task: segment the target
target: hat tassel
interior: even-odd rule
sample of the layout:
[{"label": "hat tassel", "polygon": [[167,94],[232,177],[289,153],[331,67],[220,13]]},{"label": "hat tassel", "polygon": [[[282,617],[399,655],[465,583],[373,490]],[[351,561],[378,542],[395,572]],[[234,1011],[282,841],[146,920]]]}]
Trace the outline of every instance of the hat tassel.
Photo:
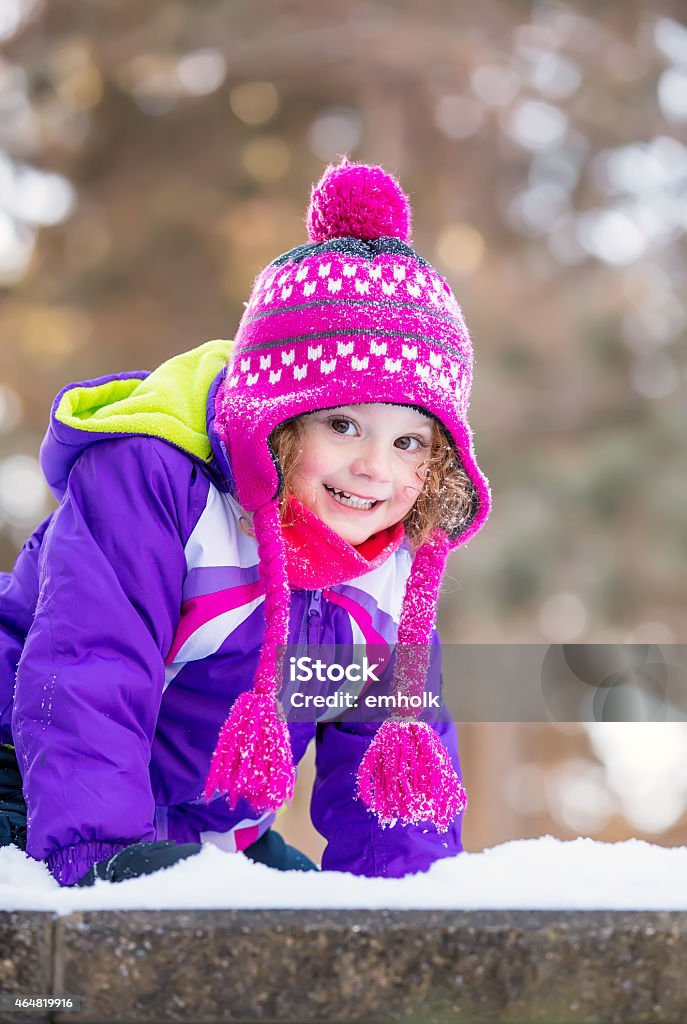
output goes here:
[{"label": "hat tassel", "polygon": [[[425,722],[417,721],[412,714],[399,712],[381,725],[363,758],[357,774],[357,795],[377,817],[382,826],[392,826],[398,819],[405,825],[429,820],[440,832],[446,832],[453,819],[467,807],[467,795],[445,748],[436,732]],[[429,540],[417,550],[407,585],[399,628],[394,686],[395,694],[422,692],[426,676],[434,617],[439,588],[449,549],[449,539],[444,531],[436,530]]]},{"label": "hat tassel", "polygon": [[253,690],[240,694],[221,730],[205,784],[204,797],[208,802],[216,791],[227,792],[232,810],[240,797],[246,798],[257,812],[276,811],[294,795],[295,771],[287,726],[274,693],[258,693]]},{"label": "hat tassel", "polygon": [[376,814],[381,826],[391,826],[399,819],[404,825],[428,820],[434,824],[439,832],[446,832],[453,819],[467,806],[467,796],[451,762],[446,749],[437,735],[427,723],[395,719],[383,722],[361,763],[358,774],[358,791],[366,806]]},{"label": "hat tassel", "polygon": [[288,728],[282,707],[277,698],[277,685],[281,683],[281,670],[288,630],[290,596],[277,501],[255,512],[254,521],[262,575],[265,582],[265,634],[253,688],[238,697],[221,729],[206,781],[203,795],[208,802],[216,791],[227,792],[232,810],[240,798],[246,798],[256,812],[276,811],[293,796],[296,775]]}]

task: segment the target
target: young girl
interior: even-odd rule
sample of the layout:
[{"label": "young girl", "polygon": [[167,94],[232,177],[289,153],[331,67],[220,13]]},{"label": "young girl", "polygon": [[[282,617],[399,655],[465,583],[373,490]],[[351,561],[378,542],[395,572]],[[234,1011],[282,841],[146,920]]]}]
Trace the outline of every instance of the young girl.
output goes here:
[{"label": "young girl", "polygon": [[292,796],[296,766],[314,737],[317,773],[311,803],[312,822],[327,841],[322,868],[372,876],[401,876],[461,852],[462,789],[455,728],[445,709],[431,726],[402,710],[384,722],[287,722],[279,698],[284,644],[398,644],[393,686],[397,695],[410,690],[420,677],[426,645],[438,642],[434,625],[438,588],[448,553],[474,535],[489,515],[490,490],[476,463],[466,416],[472,377],[472,347],[459,307],[446,282],[409,245],[410,207],[398,183],[381,169],[342,161],[314,187],[308,214],[309,242],[277,258],[257,278],[233,345],[218,340],[171,359],[151,373],[126,373],[68,386],[57,395],[41,456],[45,476],[61,504],[22,549],[13,573],[0,576],[0,707],[6,774],[5,834],[23,844],[11,776],[14,743],[26,802],[26,852],[45,863],[61,885],[90,884],[97,876],[116,881],[174,863],[209,842],[283,869],[316,867],[272,830],[277,810]]}]

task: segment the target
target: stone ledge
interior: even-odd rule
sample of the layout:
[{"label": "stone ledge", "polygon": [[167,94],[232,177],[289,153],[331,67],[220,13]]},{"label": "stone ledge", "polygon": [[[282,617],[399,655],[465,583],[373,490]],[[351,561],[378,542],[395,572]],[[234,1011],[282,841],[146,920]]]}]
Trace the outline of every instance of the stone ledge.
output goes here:
[{"label": "stone ledge", "polygon": [[[30,993],[45,995],[52,993],[53,985],[53,932],[55,916],[50,913],[27,911],[0,912],[0,993],[12,995]],[[0,1022],[25,1020],[30,1021],[48,1020],[47,1015],[10,1013],[0,1010]]]},{"label": "stone ledge", "polygon": [[163,910],[81,912],[62,917],[49,913],[0,913],[0,988],[5,994],[80,995],[81,1011],[49,1014],[0,1013],[0,1021],[121,1022],[203,1022],[361,1022],[407,1021],[519,1024],[681,1022],[687,1019],[687,913],[612,911]]}]

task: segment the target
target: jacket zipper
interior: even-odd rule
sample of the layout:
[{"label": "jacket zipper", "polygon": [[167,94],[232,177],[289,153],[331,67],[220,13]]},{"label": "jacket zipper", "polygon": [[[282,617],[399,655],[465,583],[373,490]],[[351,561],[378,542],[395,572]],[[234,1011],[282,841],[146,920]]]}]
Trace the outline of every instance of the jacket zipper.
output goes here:
[{"label": "jacket zipper", "polygon": [[322,610],[322,590],[310,591],[310,598],[307,616],[307,641],[308,645],[316,644],[320,641]]}]

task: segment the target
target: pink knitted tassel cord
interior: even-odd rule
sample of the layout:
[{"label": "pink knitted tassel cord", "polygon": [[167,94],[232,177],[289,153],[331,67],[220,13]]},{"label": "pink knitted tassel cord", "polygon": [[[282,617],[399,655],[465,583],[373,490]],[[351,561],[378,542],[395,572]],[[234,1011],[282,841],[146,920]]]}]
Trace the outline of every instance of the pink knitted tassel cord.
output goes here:
[{"label": "pink knitted tassel cord", "polygon": [[[363,758],[357,774],[357,794],[376,815],[383,826],[399,820],[404,824],[431,821],[440,833],[446,831],[450,823],[467,805],[467,796],[447,753],[436,732],[426,723],[414,720],[413,710],[401,710],[394,718],[383,723]],[[406,588],[399,628],[394,688],[395,695],[421,693],[425,683],[438,592],[449,549],[449,540],[444,531],[436,530],[416,554]]]},{"label": "pink knitted tassel cord", "polygon": [[435,824],[438,832],[445,832],[453,820],[467,805],[466,793],[456,774],[447,752],[436,733],[426,723],[395,720],[390,720],[383,723],[363,759],[358,774],[358,794],[369,808],[375,812],[382,826],[393,825],[398,819],[403,824],[414,824],[421,821],[429,821]]},{"label": "pink knitted tassel cord", "polygon": [[276,811],[293,796],[295,773],[287,725],[274,694],[264,694],[248,691],[239,696],[221,730],[204,789],[205,799],[209,801],[217,790],[228,793],[232,810],[241,796],[247,798],[256,811]]},{"label": "pink knitted tassel cord", "polygon": [[204,798],[209,801],[216,791],[227,792],[232,810],[241,796],[248,799],[256,812],[275,811],[292,798],[296,776],[287,723],[277,697],[277,688],[281,678],[281,667],[288,631],[290,593],[286,573],[286,560],[276,499],[255,513],[254,522],[265,589],[265,634],[253,690],[240,694],[221,729],[204,788]]},{"label": "pink knitted tassel cord", "polygon": [[450,547],[450,541],[445,531],[437,528],[417,551],[414,557],[411,571],[406,587],[398,633],[398,644],[427,644],[431,642],[439,590]]}]

